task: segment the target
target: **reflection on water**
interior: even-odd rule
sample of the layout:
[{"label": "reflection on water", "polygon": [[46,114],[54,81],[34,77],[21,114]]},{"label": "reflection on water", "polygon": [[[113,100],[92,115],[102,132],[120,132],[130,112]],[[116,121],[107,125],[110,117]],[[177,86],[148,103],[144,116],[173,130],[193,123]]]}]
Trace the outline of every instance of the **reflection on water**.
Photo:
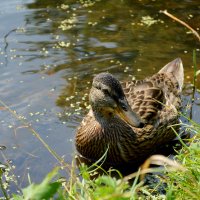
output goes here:
[{"label": "reflection on water", "polygon": [[[2,2],[0,9],[1,28],[0,35],[0,98],[23,118],[25,118],[49,145],[60,155],[70,162],[75,149],[73,143],[75,129],[88,109],[88,94],[92,78],[96,74],[103,71],[109,71],[121,80],[130,80],[134,78],[140,79],[153,74],[165,64],[177,57],[181,57],[184,63],[186,88],[183,99],[188,108],[188,113],[195,121],[200,122],[198,116],[199,110],[200,96],[197,91],[192,102],[192,91],[189,83],[193,80],[192,55],[193,48],[197,50],[197,58],[199,58],[200,43],[182,26],[174,22],[158,11],[166,9],[189,24],[198,31],[200,27],[199,3],[195,1],[152,1],[148,0],[142,1],[119,1],[116,5],[116,1],[101,1],[91,4],[82,4],[77,0],[63,1],[65,0],[54,1],[50,0],[42,1],[37,0],[33,1],[11,0]],[[1,144],[7,147],[5,159],[10,159],[16,167],[15,172],[20,176],[19,181],[20,186],[26,185],[28,172],[33,181],[38,181],[57,163],[42,145],[19,120],[15,119],[11,114],[0,107],[0,120]],[[198,78],[198,87],[200,87]]]}]

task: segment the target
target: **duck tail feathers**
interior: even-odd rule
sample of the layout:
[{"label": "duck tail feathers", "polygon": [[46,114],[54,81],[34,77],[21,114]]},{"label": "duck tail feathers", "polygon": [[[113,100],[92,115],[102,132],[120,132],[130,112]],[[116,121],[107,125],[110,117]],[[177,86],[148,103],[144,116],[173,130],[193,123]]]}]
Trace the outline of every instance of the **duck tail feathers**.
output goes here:
[{"label": "duck tail feathers", "polygon": [[182,90],[184,79],[184,71],[182,61],[180,58],[176,58],[176,59],[170,62],[163,67],[159,72],[160,73],[172,73],[178,82],[180,90]]}]

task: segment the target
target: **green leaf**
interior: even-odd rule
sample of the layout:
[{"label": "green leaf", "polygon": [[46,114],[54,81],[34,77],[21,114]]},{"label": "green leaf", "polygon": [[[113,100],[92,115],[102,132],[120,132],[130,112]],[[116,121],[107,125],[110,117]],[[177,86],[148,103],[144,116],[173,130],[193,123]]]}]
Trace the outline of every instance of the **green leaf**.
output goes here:
[{"label": "green leaf", "polygon": [[58,171],[58,168],[55,168],[54,170],[50,172],[40,184],[32,184],[30,185],[26,188],[21,191],[23,191],[24,199],[26,200],[30,200],[49,199],[49,198],[54,196],[58,189],[61,185],[61,183],[59,182],[54,182],[52,183],[50,182],[55,175],[57,175]]},{"label": "green leaf", "polygon": [[87,165],[83,164],[81,164],[79,168],[79,169],[81,173],[81,177],[82,175],[83,179],[88,180],[90,180],[90,176]]},{"label": "green leaf", "polygon": [[103,176],[105,175],[98,177],[95,181],[96,184],[100,186],[103,184],[104,185],[109,186],[115,189],[116,185],[116,179],[113,178],[109,176]]},{"label": "green leaf", "polygon": [[24,200],[22,196],[14,194],[13,195],[13,200]]}]

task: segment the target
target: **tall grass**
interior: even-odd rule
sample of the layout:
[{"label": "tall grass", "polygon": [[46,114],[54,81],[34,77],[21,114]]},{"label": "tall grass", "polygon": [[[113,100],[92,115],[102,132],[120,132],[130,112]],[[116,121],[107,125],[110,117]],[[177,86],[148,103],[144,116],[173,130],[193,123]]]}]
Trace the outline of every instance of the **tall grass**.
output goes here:
[{"label": "tall grass", "polygon": [[186,125],[187,128],[186,131],[189,131],[193,137],[183,141],[179,138],[184,145],[183,145],[182,149],[178,152],[177,153],[176,157],[175,157],[177,161],[181,163],[182,165],[186,170],[179,171],[166,173],[167,177],[166,199],[172,200],[173,199],[199,199],[200,189],[200,124],[197,123],[189,119],[190,125],[190,126]]}]

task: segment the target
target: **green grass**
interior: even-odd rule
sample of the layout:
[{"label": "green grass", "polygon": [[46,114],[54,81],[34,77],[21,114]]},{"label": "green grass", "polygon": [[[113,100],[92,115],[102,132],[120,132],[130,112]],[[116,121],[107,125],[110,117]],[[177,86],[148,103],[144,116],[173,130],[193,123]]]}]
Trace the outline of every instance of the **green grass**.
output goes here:
[{"label": "green grass", "polygon": [[191,139],[188,141],[189,145],[187,148],[183,147],[176,157],[177,160],[184,166],[186,170],[185,171],[181,171],[171,172],[167,174],[167,189],[166,198],[170,200],[175,199],[199,199],[200,189],[200,125],[193,123],[192,131],[195,132],[195,136]]}]

